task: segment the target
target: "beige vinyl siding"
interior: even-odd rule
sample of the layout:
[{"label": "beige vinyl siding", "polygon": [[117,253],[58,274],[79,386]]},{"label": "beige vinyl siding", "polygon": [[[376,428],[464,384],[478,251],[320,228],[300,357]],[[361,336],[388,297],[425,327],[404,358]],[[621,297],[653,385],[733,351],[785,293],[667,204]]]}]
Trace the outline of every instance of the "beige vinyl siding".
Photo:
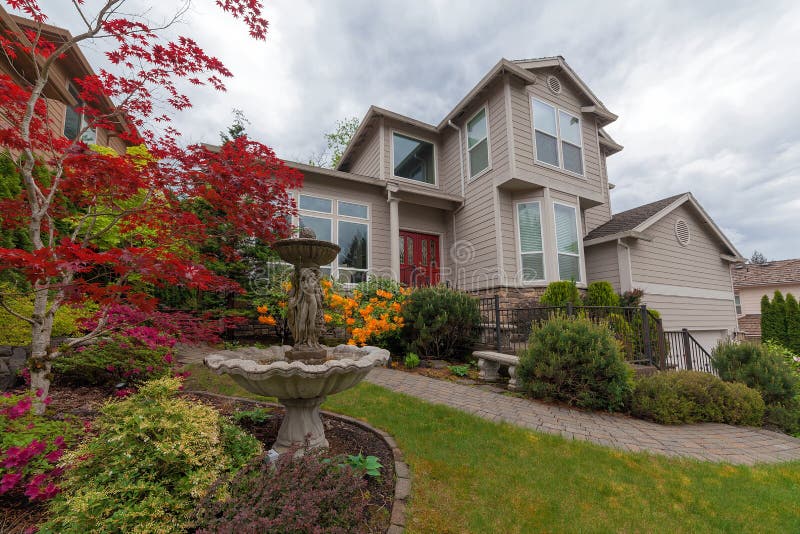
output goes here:
[{"label": "beige vinyl siding", "polygon": [[124,141],[118,137],[114,136],[108,140],[108,146],[113,149],[120,154],[124,154],[126,151],[126,145]]},{"label": "beige vinyl siding", "polygon": [[504,266],[506,279],[510,285],[515,285],[521,280],[519,276],[519,239],[515,222],[514,203],[513,195],[508,191],[501,190],[498,192],[500,202],[501,236],[503,243]]},{"label": "beige vinyl siding", "polygon": [[369,268],[371,272],[388,276],[391,271],[389,219],[388,205],[385,191],[380,188],[358,183],[351,183],[344,180],[337,180],[310,172],[305,172],[304,184],[301,193],[365,204],[369,205]]},{"label": "beige vinyl siding", "polygon": [[585,255],[587,279],[589,283],[597,281],[607,281],[611,283],[616,291],[620,293],[620,278],[617,246],[616,242],[610,242],[585,248]]},{"label": "beige vinyl siding", "polygon": [[[467,172],[467,164],[466,159],[460,159],[459,154],[459,140],[463,140],[463,129],[460,137],[457,131],[449,127],[442,132],[441,152],[439,155],[439,165],[441,189],[448,194],[458,195],[462,195],[461,184],[461,167],[463,163],[465,177]],[[466,158],[465,150],[460,158]]]},{"label": "beige vinyl siding", "polygon": [[732,304],[731,300],[649,294],[645,294],[643,301],[647,306],[660,312],[665,330],[678,330],[685,328],[691,330],[724,330],[735,331],[737,324],[736,318],[732,311]]},{"label": "beige vinyl siding", "polygon": [[[634,284],[641,283],[680,286],[731,292],[732,300],[732,290],[729,263],[722,260],[719,255],[725,252],[717,240],[690,208],[683,204],[644,232],[653,241],[637,240],[631,244],[631,259]],[[675,224],[678,219],[685,219],[690,229],[691,240],[687,246],[681,246],[676,239]]]},{"label": "beige vinyl siding", "polygon": [[608,177],[606,163],[606,157],[601,151],[599,161],[601,170],[602,182],[602,192],[604,201],[601,205],[585,210],[583,216],[585,231],[587,234],[604,223],[609,221],[612,217],[610,199],[610,192],[608,186]]},{"label": "beige vinyl siding", "polygon": [[[604,190],[596,128],[593,117],[582,113],[580,109],[582,105],[588,104],[571,85],[566,76],[553,73],[561,80],[563,88],[561,94],[555,95],[545,87],[544,82],[549,72],[537,72],[537,83],[527,88],[521,81],[513,80],[511,88],[512,119],[517,173],[519,178],[543,185],[548,185],[555,190],[565,191],[592,198],[602,198]],[[570,113],[581,119],[583,151],[584,176],[581,177],[540,164],[535,163],[531,109],[531,96]]]},{"label": "beige vinyl siding", "polygon": [[378,178],[381,177],[380,170],[380,157],[381,147],[380,128],[374,128],[369,132],[369,137],[364,144],[356,153],[349,165],[349,172]]},{"label": "beige vinyl siding", "polygon": [[[500,211],[501,197],[494,185],[495,178],[509,177],[509,166],[504,87],[501,79],[489,86],[459,118],[456,124],[462,128],[462,144],[464,122],[476,111],[488,103],[488,121],[491,168],[487,173],[466,182],[464,207],[455,215],[455,231],[459,252],[452,256],[461,260],[455,266],[459,274],[457,285],[465,289],[479,289],[505,284],[503,265],[499,258],[504,256],[509,239],[513,240],[513,227],[503,228],[503,220],[509,221],[507,214],[504,218]],[[458,152],[449,167],[458,173]],[[453,129],[452,134],[457,138],[459,134]],[[463,156],[466,159],[466,152],[462,146]],[[467,169],[465,160],[465,174]]]},{"label": "beige vinyl siding", "polygon": [[778,290],[785,296],[788,292],[796,297],[800,297],[800,283],[789,285],[777,285],[754,287],[742,287],[735,289],[735,293],[739,294],[742,310],[742,314],[761,314],[760,302],[763,295],[768,295],[771,300],[775,291]]}]

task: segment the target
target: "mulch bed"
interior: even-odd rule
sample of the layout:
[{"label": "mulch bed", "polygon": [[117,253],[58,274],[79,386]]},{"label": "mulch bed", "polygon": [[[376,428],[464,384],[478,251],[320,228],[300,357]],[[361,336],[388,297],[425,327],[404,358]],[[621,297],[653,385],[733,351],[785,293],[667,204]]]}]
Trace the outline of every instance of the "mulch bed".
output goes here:
[{"label": "mulch bed", "polygon": [[[352,423],[323,415],[323,422],[330,447],[325,456],[353,455],[376,456],[383,466],[379,480],[368,476],[369,518],[367,532],[385,532],[389,526],[394,494],[395,480],[394,461],[391,448],[376,434]],[[74,388],[54,386],[50,392],[53,401],[50,408],[57,417],[72,415],[91,421],[98,416],[100,405],[112,398],[113,389],[92,387]],[[21,534],[46,519],[46,506],[40,503],[30,503],[19,489],[0,497],[0,534]],[[183,394],[183,397],[210,405],[227,415],[265,405],[255,401],[208,395],[196,392]],[[272,415],[267,421],[261,424],[241,423],[242,428],[256,436],[264,445],[265,450],[269,449],[275,441],[283,415],[282,408],[268,406]]]}]

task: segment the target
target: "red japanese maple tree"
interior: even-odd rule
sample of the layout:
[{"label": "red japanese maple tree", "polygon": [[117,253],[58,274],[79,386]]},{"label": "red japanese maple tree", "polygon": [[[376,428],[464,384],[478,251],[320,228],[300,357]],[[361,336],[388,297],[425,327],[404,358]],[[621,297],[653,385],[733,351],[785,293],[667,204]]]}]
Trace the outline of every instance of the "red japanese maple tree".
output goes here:
[{"label": "red japanese maple tree", "polygon": [[[179,133],[170,124],[169,109],[184,110],[192,106],[181,86],[206,85],[222,92],[229,71],[188,37],[168,38],[168,25],[156,25],[121,9],[126,0],[105,0],[90,14],[84,0],[71,2],[85,25],[80,34],[55,37],[37,0],[6,0],[7,4],[30,20],[21,31],[0,34],[0,47],[12,66],[24,60],[29,67],[14,77],[0,73],[0,142],[12,157],[24,187],[18,197],[0,201],[3,226],[26,229],[31,248],[0,249],[0,270],[15,270],[28,280],[34,300],[33,314],[27,317],[10,308],[0,296],[1,307],[32,326],[32,355],[29,362],[32,389],[48,391],[51,362],[59,353],[50,349],[54,316],[62,304],[92,300],[102,309],[95,329],[70,345],[82,343],[104,331],[103,311],[122,301],[150,310],[155,304],[144,288],[148,285],[179,285],[206,290],[231,290],[235,284],[205,268],[195,246],[206,238],[210,229],[221,228],[268,241],[287,234],[294,205],[288,191],[301,185],[302,176],[279,160],[271,149],[242,135],[213,151],[202,145],[182,146]],[[79,91],[82,126],[75,140],[68,139],[51,128],[52,104],[45,96],[51,73],[76,46],[90,42],[99,47],[114,45],[105,52],[114,69],[72,79]],[[254,39],[265,40],[267,25],[258,0],[214,0],[222,10],[243,21]],[[83,133],[99,127],[116,133],[132,147],[125,155],[89,146],[80,140]],[[186,207],[194,202],[203,202],[214,209],[207,210],[202,220]]]}]

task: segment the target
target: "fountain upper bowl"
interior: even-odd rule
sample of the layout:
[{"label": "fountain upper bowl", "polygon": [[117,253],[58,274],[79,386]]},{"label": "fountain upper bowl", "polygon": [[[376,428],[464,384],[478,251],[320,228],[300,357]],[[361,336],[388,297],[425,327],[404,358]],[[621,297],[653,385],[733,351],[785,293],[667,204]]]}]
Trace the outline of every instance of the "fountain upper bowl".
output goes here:
[{"label": "fountain upper bowl", "polygon": [[332,262],[340,251],[340,247],[334,243],[317,239],[303,238],[294,238],[275,241],[270,247],[278,254],[280,258],[288,263],[301,267],[317,267],[322,265],[326,265]]}]

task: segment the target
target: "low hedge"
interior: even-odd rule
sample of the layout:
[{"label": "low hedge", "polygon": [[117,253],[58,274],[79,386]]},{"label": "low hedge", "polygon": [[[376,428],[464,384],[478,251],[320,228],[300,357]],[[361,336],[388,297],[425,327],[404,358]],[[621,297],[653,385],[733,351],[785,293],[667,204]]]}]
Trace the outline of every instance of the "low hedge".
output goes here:
[{"label": "low hedge", "polygon": [[759,392],[740,383],[728,383],[711,374],[695,371],[676,371],[659,373],[637,380],[631,404],[631,414],[663,424],[673,424],[707,422],[715,422],[739,425],[760,426],[765,412],[765,404]]}]

